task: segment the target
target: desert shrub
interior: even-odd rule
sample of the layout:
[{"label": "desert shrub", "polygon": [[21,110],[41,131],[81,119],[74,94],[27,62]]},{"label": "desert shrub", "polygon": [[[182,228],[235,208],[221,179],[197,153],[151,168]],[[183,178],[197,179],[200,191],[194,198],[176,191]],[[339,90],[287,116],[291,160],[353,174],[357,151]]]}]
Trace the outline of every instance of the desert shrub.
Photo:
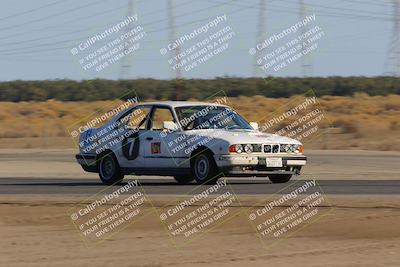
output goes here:
[{"label": "desert shrub", "polygon": [[336,119],[335,121],[334,119],[333,125],[334,127],[338,127],[340,128],[342,133],[357,133],[358,129],[358,128],[355,121],[347,119]]}]

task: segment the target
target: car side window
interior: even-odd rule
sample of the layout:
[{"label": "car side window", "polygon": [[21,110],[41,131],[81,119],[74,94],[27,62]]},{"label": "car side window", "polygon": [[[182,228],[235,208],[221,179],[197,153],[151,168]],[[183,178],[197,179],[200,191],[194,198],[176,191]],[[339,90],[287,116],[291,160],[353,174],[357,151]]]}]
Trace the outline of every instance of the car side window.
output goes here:
[{"label": "car side window", "polygon": [[146,126],[146,122],[148,115],[150,111],[150,107],[145,107],[141,106],[143,107],[137,107],[132,109],[131,111],[120,118],[120,126],[125,125],[128,127],[132,129],[142,129],[144,130]]},{"label": "car side window", "polygon": [[152,115],[152,117],[150,121],[150,130],[154,130],[159,131],[163,130],[163,122],[166,121],[175,121],[172,113],[170,109],[165,107],[156,107],[153,112]]}]

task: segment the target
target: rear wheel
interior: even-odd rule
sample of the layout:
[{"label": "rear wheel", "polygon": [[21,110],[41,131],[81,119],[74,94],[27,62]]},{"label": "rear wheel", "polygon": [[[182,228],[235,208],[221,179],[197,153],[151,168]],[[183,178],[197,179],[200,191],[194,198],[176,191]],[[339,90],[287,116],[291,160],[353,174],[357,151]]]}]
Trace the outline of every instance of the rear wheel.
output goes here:
[{"label": "rear wheel", "polygon": [[186,176],[174,176],[174,179],[180,184],[188,184],[194,180],[194,177]]},{"label": "rear wheel", "polygon": [[274,183],[285,183],[289,181],[291,179],[292,175],[290,174],[273,174],[275,175],[270,175],[268,176],[271,182]]},{"label": "rear wheel", "polygon": [[191,166],[193,175],[195,179],[198,184],[214,184],[219,178],[218,173],[218,169],[215,162],[213,157],[212,157],[211,153],[204,152],[194,157],[193,161]]},{"label": "rear wheel", "polygon": [[121,181],[124,177],[120,169],[120,167],[114,155],[114,154],[111,153],[101,158],[99,165],[99,176],[101,180],[104,184],[110,185]]}]

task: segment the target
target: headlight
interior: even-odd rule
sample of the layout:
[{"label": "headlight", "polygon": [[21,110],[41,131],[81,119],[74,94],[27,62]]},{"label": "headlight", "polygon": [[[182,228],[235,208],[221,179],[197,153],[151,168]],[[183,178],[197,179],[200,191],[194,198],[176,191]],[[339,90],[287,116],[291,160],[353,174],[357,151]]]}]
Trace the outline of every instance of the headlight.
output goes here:
[{"label": "headlight", "polygon": [[299,149],[299,145],[293,144],[292,147],[292,151],[298,153]]},{"label": "headlight", "polygon": [[301,153],[301,145],[293,144],[281,144],[281,152],[292,153]]},{"label": "headlight", "polygon": [[256,152],[254,153],[262,152],[262,145],[260,144],[233,144],[229,146],[229,152],[232,153],[242,153],[246,152],[247,153],[251,153]]},{"label": "headlight", "polygon": [[246,144],[244,147],[244,151],[247,153],[249,153],[253,152],[253,146],[250,144]]},{"label": "headlight", "polygon": [[293,145],[289,144],[285,145],[284,148],[285,152],[290,153],[294,151],[294,149]]},{"label": "headlight", "polygon": [[241,144],[237,144],[236,146],[235,144],[235,151],[238,153],[242,153],[243,151],[243,146]]},{"label": "headlight", "polygon": [[293,149],[294,152],[297,153],[303,153],[303,146],[301,145],[293,145],[294,148]]},{"label": "headlight", "polygon": [[280,148],[280,152],[287,152],[287,146],[289,146],[285,144],[281,144]]}]

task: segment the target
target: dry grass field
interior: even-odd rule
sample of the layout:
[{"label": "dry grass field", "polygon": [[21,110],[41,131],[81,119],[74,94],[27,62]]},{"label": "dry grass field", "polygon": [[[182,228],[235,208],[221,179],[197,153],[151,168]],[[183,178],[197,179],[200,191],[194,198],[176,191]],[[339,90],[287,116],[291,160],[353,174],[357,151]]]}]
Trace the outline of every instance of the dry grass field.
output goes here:
[{"label": "dry grass field", "polygon": [[[393,151],[400,151],[400,95],[376,96],[371,96],[364,94],[357,94],[351,97],[325,96],[318,99],[319,106],[326,116],[324,120],[320,122],[320,134],[307,143],[307,147],[315,149],[353,149]],[[62,102],[50,100],[45,102],[0,102],[0,148],[74,148],[74,141],[69,134],[71,130],[116,107],[122,103],[121,101],[71,102]],[[270,119],[277,111],[301,101],[301,97],[297,96],[275,99],[259,96],[247,97],[229,98],[227,104],[233,107],[249,121],[256,121],[261,124]]]}]

